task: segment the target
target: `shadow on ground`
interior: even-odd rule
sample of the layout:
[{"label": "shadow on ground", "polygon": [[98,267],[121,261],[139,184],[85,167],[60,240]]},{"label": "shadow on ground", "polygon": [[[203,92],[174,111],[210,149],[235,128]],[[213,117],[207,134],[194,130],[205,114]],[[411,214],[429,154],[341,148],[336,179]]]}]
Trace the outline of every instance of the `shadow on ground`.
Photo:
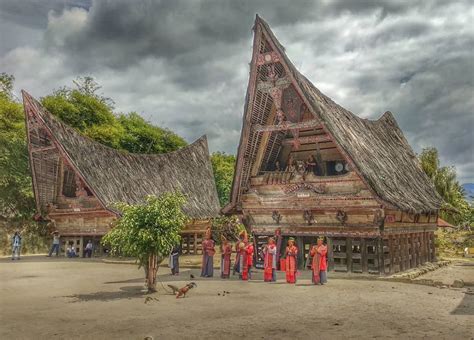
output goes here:
[{"label": "shadow on ground", "polygon": [[109,292],[105,291],[86,294],[77,294],[66,296],[65,297],[73,300],[69,302],[79,302],[100,301],[104,302],[122,299],[143,298],[144,295],[142,291],[143,285],[139,286],[129,286],[121,287],[119,291]]},{"label": "shadow on ground", "polygon": [[112,281],[104,282],[104,284],[113,284],[130,283],[144,283],[145,279],[143,278],[136,278],[134,279],[125,280],[119,281]]},{"label": "shadow on ground", "polygon": [[469,292],[465,293],[463,298],[461,302],[459,304],[451,313],[451,314],[456,315],[474,315],[474,292]]}]

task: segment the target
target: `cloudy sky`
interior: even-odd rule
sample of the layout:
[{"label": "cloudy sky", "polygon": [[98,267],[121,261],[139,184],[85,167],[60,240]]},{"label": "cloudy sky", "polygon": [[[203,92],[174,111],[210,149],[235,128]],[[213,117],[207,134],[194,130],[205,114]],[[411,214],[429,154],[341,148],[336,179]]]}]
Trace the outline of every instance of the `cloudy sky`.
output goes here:
[{"label": "cloudy sky", "polygon": [[424,147],[433,146],[439,149],[443,165],[455,164],[462,183],[474,181],[474,10],[472,1],[358,0],[333,1],[325,0],[316,1],[200,0],[137,1],[121,0],[0,0],[0,72],[12,73],[16,78],[15,91],[25,89],[38,98],[64,85],[71,85],[76,76],[93,75],[102,86],[103,93],[116,101],[116,112],[137,111],[150,121],[174,130],[190,142],[207,133],[212,151],[236,152],[240,132],[251,50],[253,21],[257,12],[267,20],[294,63],[317,87],[347,109],[363,117],[376,118],[388,110],[393,113],[414,149],[418,152]]}]

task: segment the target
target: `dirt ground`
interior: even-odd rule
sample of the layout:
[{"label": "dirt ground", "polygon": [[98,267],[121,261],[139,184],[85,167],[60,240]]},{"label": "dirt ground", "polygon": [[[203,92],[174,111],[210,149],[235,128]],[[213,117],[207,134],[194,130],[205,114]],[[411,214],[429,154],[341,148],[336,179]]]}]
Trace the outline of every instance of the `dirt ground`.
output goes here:
[{"label": "dirt ground", "polygon": [[178,278],[169,276],[167,268],[160,269],[159,292],[149,296],[154,298],[147,303],[140,291],[143,286],[142,271],[131,265],[107,264],[97,260],[33,257],[16,261],[0,259],[0,339],[143,339],[147,336],[160,339],[279,339],[400,338],[455,339],[474,339],[474,288],[442,289],[420,285],[369,280],[355,280],[339,279],[329,276],[329,283],[323,287],[310,285],[309,273],[303,272],[296,286],[285,284],[281,274],[277,283],[262,283],[260,273],[255,273],[254,280],[248,282],[214,279],[194,279],[198,286],[184,299],[177,299],[162,288],[171,283],[180,286],[189,281],[190,272],[197,276],[198,270],[183,270]]}]

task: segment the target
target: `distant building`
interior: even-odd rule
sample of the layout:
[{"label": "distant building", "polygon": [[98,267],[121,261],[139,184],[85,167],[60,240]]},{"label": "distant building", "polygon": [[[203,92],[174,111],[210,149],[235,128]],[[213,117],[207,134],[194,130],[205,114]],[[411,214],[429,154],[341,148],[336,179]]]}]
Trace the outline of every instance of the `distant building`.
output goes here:
[{"label": "distant building", "polygon": [[63,252],[66,244],[73,242],[81,255],[88,240],[93,239],[99,252],[101,251],[99,240],[109,230],[120,213],[113,205],[118,202],[139,203],[148,195],[158,195],[167,191],[181,191],[188,199],[183,211],[192,219],[182,232],[184,252],[198,253],[202,236],[208,226],[211,218],[219,214],[219,203],[210,161],[206,137],[202,137],[193,143],[176,151],[165,154],[135,154],[122,152],[103,145],[83,136],[51,114],[37,101],[23,90],[23,97],[26,120],[29,156],[37,211],[41,218],[51,221],[52,226],[60,232]]},{"label": "distant building", "polygon": [[222,211],[227,214],[239,214],[247,227],[256,237],[258,247],[279,229],[284,238],[281,252],[289,236],[295,237],[300,251],[299,265],[302,269],[308,262],[308,252],[317,235],[325,237],[329,250],[329,270],[355,272],[392,273],[414,267],[421,263],[435,259],[434,233],[436,229],[441,199],[421,166],[390,111],[375,121],[360,118],[337,104],[322,93],[295,68],[266,22],[257,16],[254,28],[253,52],[240,141],[230,202]]}]

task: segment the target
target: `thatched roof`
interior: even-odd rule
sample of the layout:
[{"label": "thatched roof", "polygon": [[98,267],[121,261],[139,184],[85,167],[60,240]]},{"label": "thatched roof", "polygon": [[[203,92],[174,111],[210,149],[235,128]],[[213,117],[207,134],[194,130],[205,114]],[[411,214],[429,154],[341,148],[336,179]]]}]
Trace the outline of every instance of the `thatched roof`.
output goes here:
[{"label": "thatched roof", "polygon": [[146,195],[159,195],[168,191],[180,191],[188,198],[184,209],[190,218],[207,218],[217,216],[220,208],[211,165],[206,136],[201,137],[193,143],[176,151],[164,154],[135,154],[123,152],[110,148],[82,135],[52,115],[37,101],[27,93],[23,91],[23,96],[25,107],[29,107],[40,119],[68,158],[68,162],[76,169],[89,187],[106,207],[114,212],[114,204],[118,202],[137,203],[142,202]]},{"label": "thatched roof", "polygon": [[[262,34],[262,38],[266,40],[270,47],[281,56],[282,62],[292,79],[294,85],[300,92],[314,117],[321,121],[326,131],[330,134],[361,177],[378,197],[387,206],[414,213],[431,212],[438,210],[441,204],[441,199],[430,180],[422,170],[416,155],[411,148],[394,118],[390,112],[386,112],[382,117],[374,121],[360,118],[336,103],[317,89],[310,81],[297,70],[285,53],[285,49],[276,38],[267,23],[257,16],[254,29],[256,33]],[[233,195],[231,204],[236,204],[239,196],[239,181],[234,179]],[[250,123],[245,112],[244,117],[243,133]],[[239,153],[249,152],[240,140]],[[249,82],[249,90],[255,87]],[[244,158],[251,159],[250,154]],[[246,105],[246,111],[251,106]],[[248,91],[247,98],[251,97]]]}]

